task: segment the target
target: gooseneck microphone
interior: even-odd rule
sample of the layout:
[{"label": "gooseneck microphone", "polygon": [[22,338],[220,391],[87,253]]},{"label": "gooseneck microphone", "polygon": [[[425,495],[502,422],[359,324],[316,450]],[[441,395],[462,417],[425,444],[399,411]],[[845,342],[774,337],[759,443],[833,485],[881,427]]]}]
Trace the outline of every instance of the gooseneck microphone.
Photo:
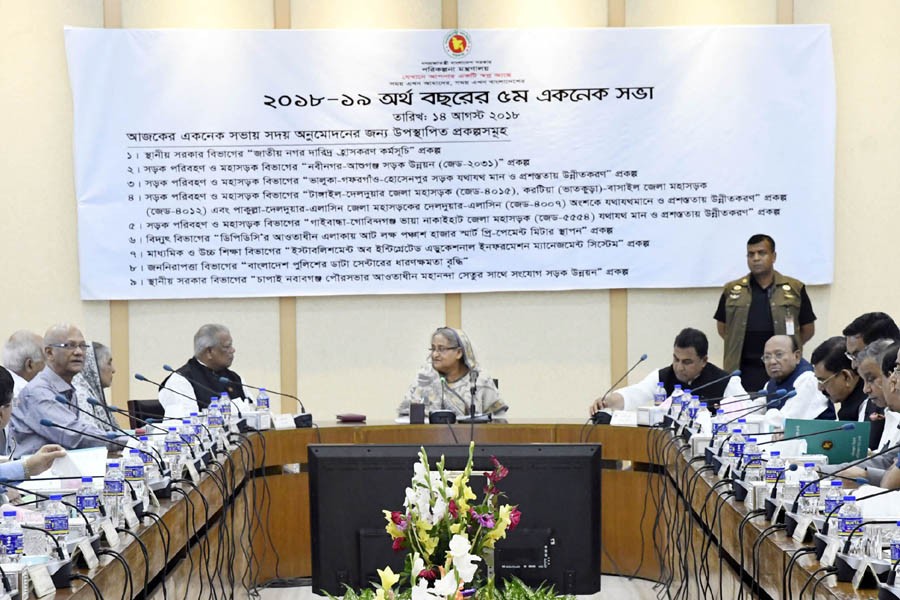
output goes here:
[{"label": "gooseneck microphone", "polygon": [[[690,389],[692,394],[707,387],[734,377],[740,377],[742,371],[738,370],[734,371],[714,380],[701,385]],[[705,400],[708,402],[710,400]]]},{"label": "gooseneck microphone", "polygon": [[276,395],[293,399],[299,404],[302,413],[306,413],[306,411],[303,403],[297,396],[290,394],[277,391],[272,389],[259,387],[247,383],[242,381],[240,382],[235,381],[223,376],[219,376],[219,381],[224,384],[239,385],[256,390],[265,390],[265,391]]},{"label": "gooseneck microphone", "polygon": [[168,387],[159,382],[154,381],[147,378],[143,375],[139,373],[135,373],[134,378],[139,381],[146,382],[159,386],[160,390],[164,389],[171,392],[175,394],[183,397],[196,403],[197,399],[194,397]]},{"label": "gooseneck microphone", "polygon": [[[648,354],[644,353],[639,358],[624,374],[609,387],[601,397],[601,405],[604,403],[609,393],[613,391],[617,385],[623,381],[629,374],[648,358]],[[596,415],[602,411],[596,411],[592,417],[596,425],[598,421]]]},{"label": "gooseneck microphone", "polygon": [[[718,403],[718,408],[729,405],[741,403],[758,399],[758,398],[767,397],[771,399],[780,398],[788,393],[786,389],[780,388],[772,392],[767,392],[763,391],[753,392],[731,396],[724,396],[716,398],[705,399],[707,403]],[[726,402],[718,402],[727,398],[734,398]],[[740,408],[736,410],[744,410],[744,408]]]},{"label": "gooseneck microphone", "polygon": [[762,446],[775,443],[794,440],[832,432],[854,430],[855,428],[855,424],[851,422],[838,427],[815,432],[811,432],[803,434],[781,438],[782,439],[772,439],[757,444],[757,446]]},{"label": "gooseneck microphone", "polygon": [[128,448],[127,444],[116,441],[119,436],[113,432],[109,432],[106,437],[92,434],[83,431],[58,424],[48,419],[41,419],[40,424],[45,427],[56,428],[76,433],[86,437],[102,441],[105,443],[115,445],[124,448]]},{"label": "gooseneck microphone", "polygon": [[469,373],[470,383],[471,399],[470,408],[470,412],[469,416],[474,419],[476,412],[476,385],[478,374],[478,369],[470,369]]},{"label": "gooseneck microphone", "polygon": [[[217,391],[209,387],[203,383],[182,373],[178,373],[174,368],[167,364],[163,364],[163,369],[173,374],[177,374],[193,385],[198,385],[212,394],[220,398],[222,392]],[[237,402],[228,395],[229,400],[231,404],[236,410],[238,415],[238,419],[242,419],[243,417],[240,407]]]},{"label": "gooseneck microphone", "polygon": [[[0,485],[14,489],[23,493],[33,495],[43,500],[49,500],[50,496],[35,491],[30,489],[18,486],[12,483],[6,478],[0,478]],[[86,528],[90,536],[96,535],[94,530],[82,509],[78,508],[76,504],[63,500],[59,500],[62,504],[75,510],[84,520],[86,524]],[[49,481],[54,480],[81,479],[80,475],[79,477],[47,478],[41,478],[37,480],[45,480]]]},{"label": "gooseneck microphone", "polygon": [[[108,410],[125,415],[136,422],[145,425],[147,425],[167,434],[168,431],[145,420],[136,417],[132,415],[127,411],[116,407],[109,407]],[[87,402],[92,405],[101,405],[98,401],[92,398],[88,398]]]}]

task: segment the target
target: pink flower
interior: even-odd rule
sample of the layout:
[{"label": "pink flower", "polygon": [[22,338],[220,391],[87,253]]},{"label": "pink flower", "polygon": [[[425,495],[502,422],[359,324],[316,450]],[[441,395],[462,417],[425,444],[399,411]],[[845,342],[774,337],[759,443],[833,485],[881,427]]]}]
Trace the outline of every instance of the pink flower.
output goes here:
[{"label": "pink flower", "polygon": [[399,552],[405,549],[405,538],[399,537],[393,540],[392,544],[392,548],[395,552]]},{"label": "pink flower", "polygon": [[494,527],[495,523],[493,515],[489,513],[485,514],[481,514],[477,513],[474,509],[470,509],[470,512],[473,518],[483,527],[490,529]]},{"label": "pink flower", "polygon": [[510,519],[509,532],[515,529],[519,523],[521,518],[521,512],[515,507],[510,514]]},{"label": "pink flower", "polygon": [[453,519],[457,519],[459,511],[454,499],[450,499],[448,506],[448,511]]}]

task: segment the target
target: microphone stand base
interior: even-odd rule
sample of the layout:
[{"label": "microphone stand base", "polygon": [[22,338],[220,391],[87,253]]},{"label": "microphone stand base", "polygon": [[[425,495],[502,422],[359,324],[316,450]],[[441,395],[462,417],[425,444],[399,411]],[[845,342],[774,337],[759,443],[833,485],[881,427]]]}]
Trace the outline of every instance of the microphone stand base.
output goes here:
[{"label": "microphone stand base", "polygon": [[312,427],[313,421],[311,413],[300,413],[294,417],[294,423],[296,428],[308,428]]},{"label": "microphone stand base", "polygon": [[71,560],[60,561],[55,566],[53,561],[47,565],[49,570],[56,566],[56,570],[57,571],[51,572],[51,578],[55,587],[58,589],[69,589],[71,585],[72,572],[73,568]]},{"label": "microphone stand base", "polygon": [[457,423],[466,424],[470,424],[487,423],[492,421],[492,414],[487,414],[483,415],[477,415],[469,417],[457,417]]}]

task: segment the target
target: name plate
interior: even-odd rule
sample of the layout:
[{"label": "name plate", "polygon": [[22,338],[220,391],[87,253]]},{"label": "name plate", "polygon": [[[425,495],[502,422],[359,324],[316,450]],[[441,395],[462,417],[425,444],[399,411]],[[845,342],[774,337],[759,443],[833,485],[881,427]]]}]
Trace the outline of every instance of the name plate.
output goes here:
[{"label": "name plate", "polygon": [[96,568],[99,564],[99,560],[94,551],[89,539],[85,539],[77,543],[77,547],[80,551],[89,570]]},{"label": "name plate", "polygon": [[802,515],[797,514],[797,524],[792,536],[795,541],[802,543],[806,536],[808,529],[812,522],[813,518],[809,515]]},{"label": "name plate", "polygon": [[829,567],[834,566],[836,556],[842,545],[841,539],[836,538],[829,538],[828,542],[820,560],[820,563],[824,566]]},{"label": "name plate", "polygon": [[135,512],[134,507],[129,503],[125,503],[122,508],[124,519],[128,528],[133,529],[140,525],[140,520],[137,516]]},{"label": "name plate", "polygon": [[109,546],[114,548],[118,546],[120,542],[120,537],[111,521],[107,519],[100,522],[100,526]]},{"label": "name plate", "polygon": [[45,565],[32,565],[27,570],[31,584],[37,597],[51,596],[55,594],[56,589],[51,577],[48,567]]}]

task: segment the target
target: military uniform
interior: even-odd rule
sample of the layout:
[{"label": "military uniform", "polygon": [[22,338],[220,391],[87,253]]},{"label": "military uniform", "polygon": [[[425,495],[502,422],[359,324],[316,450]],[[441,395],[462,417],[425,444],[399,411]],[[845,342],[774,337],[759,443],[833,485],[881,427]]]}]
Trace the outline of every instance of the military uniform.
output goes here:
[{"label": "military uniform", "polygon": [[804,285],[801,281],[781,274],[775,270],[773,283],[767,288],[761,288],[751,274],[727,283],[723,289],[715,319],[726,324],[723,368],[728,371],[741,369],[744,389],[759,390],[768,378],[761,360],[765,343],[772,335],[791,335],[796,339],[798,347],[802,347],[802,341],[799,334],[801,326],[813,322],[816,318]]}]

